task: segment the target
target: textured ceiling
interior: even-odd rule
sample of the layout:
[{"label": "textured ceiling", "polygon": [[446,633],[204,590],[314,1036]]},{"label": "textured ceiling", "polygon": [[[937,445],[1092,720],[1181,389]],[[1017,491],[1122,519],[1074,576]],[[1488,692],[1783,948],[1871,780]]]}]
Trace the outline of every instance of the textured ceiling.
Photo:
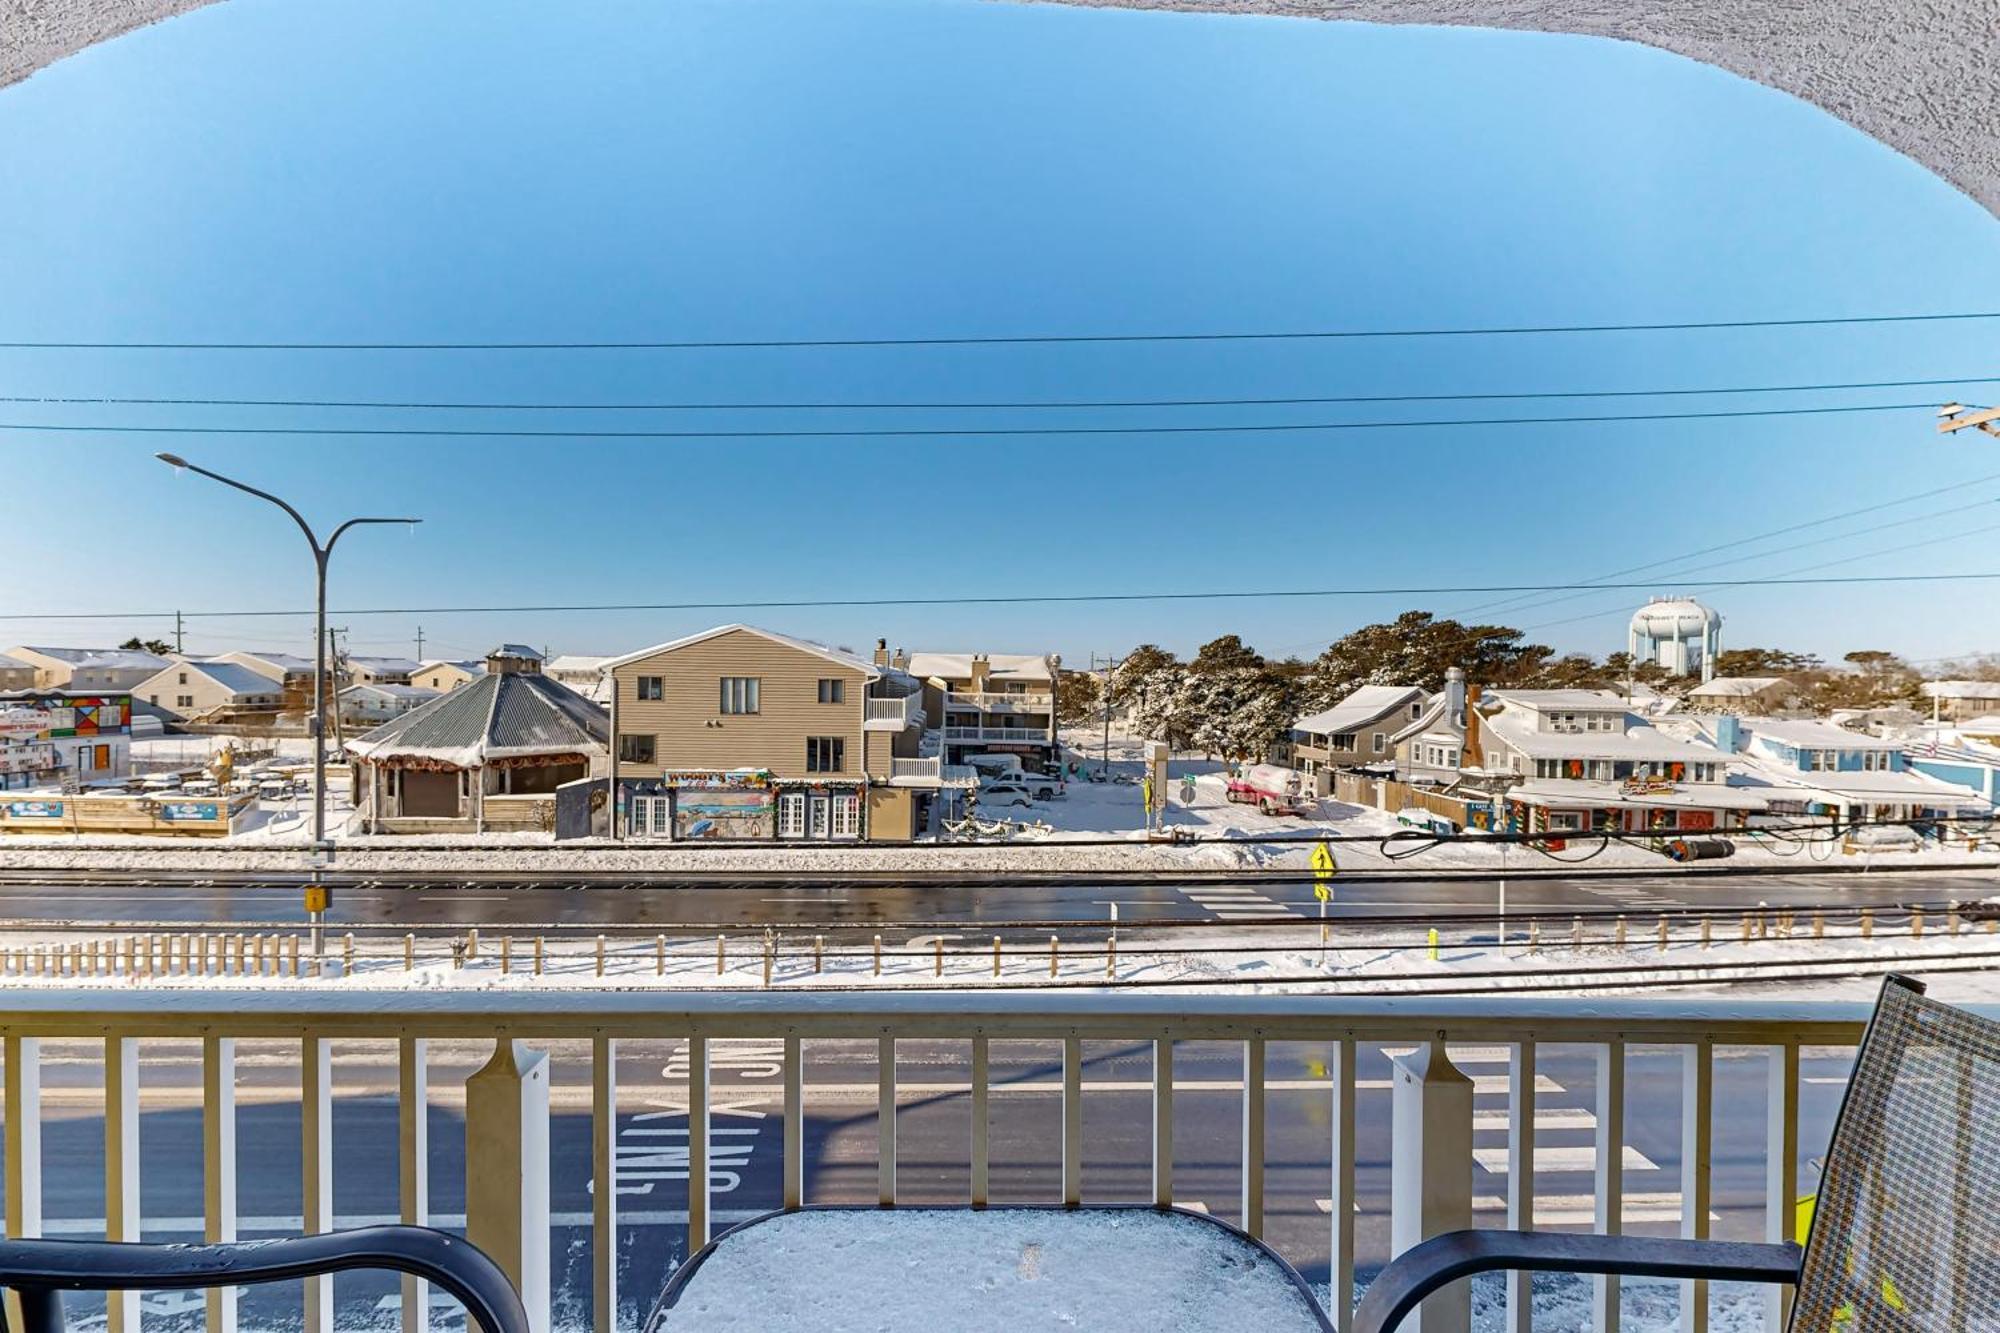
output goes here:
[{"label": "textured ceiling", "polygon": [[[1584,34],[1635,41],[1714,65],[1808,101],[1916,160],[2000,215],[2000,29],[1993,0],[1546,0],[1059,0],[1098,6],[1482,27]],[[0,0],[0,87],[84,47],[215,0]]]}]

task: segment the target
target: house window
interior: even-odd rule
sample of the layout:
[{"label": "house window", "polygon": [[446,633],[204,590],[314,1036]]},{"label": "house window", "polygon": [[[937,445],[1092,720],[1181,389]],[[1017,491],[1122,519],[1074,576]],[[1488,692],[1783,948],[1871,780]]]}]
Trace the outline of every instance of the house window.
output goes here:
[{"label": "house window", "polygon": [[720,681],[720,712],[724,714],[759,714],[760,677],[723,677]]},{"label": "house window", "polygon": [[177,683],[181,685],[188,685],[188,672],[182,671],[177,673]]},{"label": "house window", "polygon": [[1548,816],[1548,828],[1552,831],[1577,831],[1583,827],[1582,816],[1575,812],[1551,811]]},{"label": "house window", "polygon": [[150,705],[158,705],[158,694],[152,694],[147,697]]},{"label": "house window", "polygon": [[1372,733],[1372,747],[1374,752],[1378,754],[1383,751],[1385,743],[1385,733],[1379,732]]},{"label": "house window", "polygon": [[1335,752],[1353,752],[1357,750],[1357,737],[1350,733],[1331,735],[1329,749]]},{"label": "house window", "polygon": [[840,704],[844,702],[844,680],[836,678],[822,678],[817,681],[817,701],[821,704]]},{"label": "house window", "polygon": [[176,707],[181,708],[188,708],[193,706],[194,700],[192,695],[178,695],[176,698]]},{"label": "house window", "polygon": [[806,741],[806,771],[817,773],[836,773],[844,771],[844,737],[808,737]]},{"label": "house window", "polygon": [[859,795],[835,795],[832,801],[832,818],[831,837],[838,839],[852,839],[858,837],[860,830],[860,800]]},{"label": "house window", "polygon": [[621,734],[619,738],[619,758],[621,762],[644,764],[652,764],[655,760],[655,736],[651,734]]},{"label": "house window", "polygon": [[641,701],[660,701],[663,697],[663,681],[661,676],[638,676],[637,681],[636,698]]}]

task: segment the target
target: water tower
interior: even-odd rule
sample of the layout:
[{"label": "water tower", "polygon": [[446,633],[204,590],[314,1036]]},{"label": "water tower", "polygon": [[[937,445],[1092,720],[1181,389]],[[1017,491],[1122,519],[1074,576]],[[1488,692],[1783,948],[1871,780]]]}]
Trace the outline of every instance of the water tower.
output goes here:
[{"label": "water tower", "polygon": [[1630,623],[1629,650],[1634,662],[1653,662],[1671,674],[1684,676],[1698,673],[1704,682],[1714,678],[1714,659],[1720,652],[1721,615],[1691,598],[1655,597],[1634,614]]}]

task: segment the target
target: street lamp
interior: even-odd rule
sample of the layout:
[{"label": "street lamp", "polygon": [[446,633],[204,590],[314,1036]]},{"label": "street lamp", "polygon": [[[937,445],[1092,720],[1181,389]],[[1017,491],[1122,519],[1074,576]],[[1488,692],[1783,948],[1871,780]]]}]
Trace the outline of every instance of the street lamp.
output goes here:
[{"label": "street lamp", "polygon": [[[316,605],[314,707],[310,726],[314,756],[314,795],[312,845],[317,854],[328,850],[325,827],[325,771],[324,722],[326,702],[326,580],[329,557],[340,536],[352,527],[363,524],[420,523],[422,519],[362,517],[349,519],[335,528],[323,544],[301,514],[287,502],[267,492],[189,462],[174,454],[162,452],[154,456],[177,470],[191,471],[269,502],[284,510],[301,529],[313,553],[316,572]],[[318,877],[319,867],[314,867],[314,877]]]}]

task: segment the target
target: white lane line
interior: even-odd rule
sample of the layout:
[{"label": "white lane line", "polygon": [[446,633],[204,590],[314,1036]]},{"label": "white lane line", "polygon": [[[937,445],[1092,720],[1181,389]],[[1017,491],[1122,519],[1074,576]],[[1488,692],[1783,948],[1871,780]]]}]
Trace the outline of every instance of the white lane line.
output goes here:
[{"label": "white lane line", "polygon": [[[1596,1125],[1594,1112],[1584,1108],[1549,1108],[1537,1110],[1534,1119],[1536,1129],[1594,1129]],[[1512,1116],[1505,1110],[1486,1111],[1475,1111],[1473,1123],[1475,1131],[1500,1131],[1510,1127]]]},{"label": "white lane line", "polygon": [[[620,1206],[617,1219],[621,1226],[686,1226],[689,1217],[686,1209],[645,1210]],[[297,1234],[303,1230],[304,1220],[300,1215],[262,1215],[240,1217],[238,1227],[245,1233]],[[42,1223],[45,1236],[74,1235],[101,1240],[105,1231],[105,1219],[99,1218],[48,1218]],[[146,1233],[202,1235],[205,1221],[196,1215],[147,1216],[143,1223]],[[397,1214],[337,1215],[335,1227],[349,1228],[400,1224]],[[591,1211],[552,1212],[550,1225],[562,1227],[589,1227],[594,1223]],[[712,1210],[711,1221],[720,1224],[742,1221],[763,1215],[766,1210]],[[463,1213],[432,1213],[427,1220],[434,1228],[463,1229],[466,1219]]]},{"label": "white lane line", "polygon": [[[1536,1147],[1534,1166],[1537,1172],[1593,1171],[1596,1165],[1596,1150],[1593,1144],[1568,1146]],[[1510,1154],[1505,1147],[1474,1148],[1473,1159],[1485,1170],[1491,1173],[1506,1173]],[[1629,1143],[1623,1150],[1622,1161],[1625,1170],[1658,1170],[1657,1165]]]},{"label": "white lane line", "polygon": [[[1592,1195],[1539,1195],[1535,1201],[1534,1216],[1537,1226],[1595,1224],[1595,1201]],[[1622,1220],[1627,1223],[1679,1221],[1682,1211],[1681,1196],[1672,1192],[1627,1193],[1623,1198]],[[1507,1202],[1501,1196],[1485,1195],[1474,1198],[1474,1212],[1505,1212]],[[1721,1221],[1721,1215],[1711,1209],[1711,1221]]]}]

